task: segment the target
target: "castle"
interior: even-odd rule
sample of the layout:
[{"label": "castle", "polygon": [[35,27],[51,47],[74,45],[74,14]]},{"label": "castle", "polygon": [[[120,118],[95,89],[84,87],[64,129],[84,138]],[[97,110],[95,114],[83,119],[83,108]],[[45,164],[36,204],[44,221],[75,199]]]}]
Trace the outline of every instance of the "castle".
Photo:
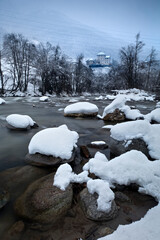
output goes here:
[{"label": "castle", "polygon": [[110,67],[111,65],[111,57],[109,56],[105,56],[107,55],[103,52],[99,52],[97,55],[97,59],[88,59],[86,62],[88,66],[92,68],[103,67]]}]

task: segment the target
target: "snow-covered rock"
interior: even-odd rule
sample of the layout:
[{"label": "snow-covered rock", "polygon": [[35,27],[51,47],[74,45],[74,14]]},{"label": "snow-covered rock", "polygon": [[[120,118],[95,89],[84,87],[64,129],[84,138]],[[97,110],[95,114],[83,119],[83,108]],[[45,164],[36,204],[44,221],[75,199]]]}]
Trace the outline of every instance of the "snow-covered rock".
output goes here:
[{"label": "snow-covered rock", "polygon": [[38,99],[42,102],[47,102],[49,99],[49,97],[47,96],[43,96]]},{"label": "snow-covered rock", "polygon": [[102,145],[107,144],[103,141],[92,141],[91,144],[94,145]]},{"label": "snow-covered rock", "polygon": [[87,102],[80,102],[72,104],[71,104],[67,106],[64,110],[64,116],[77,117],[77,116],[80,117],[85,117],[90,116],[90,117],[92,116],[93,117],[97,115],[98,111],[98,107],[94,104]]},{"label": "snow-covered rock", "polygon": [[0,98],[0,105],[3,104],[7,103],[6,102],[4,99]]},{"label": "snow-covered rock", "polygon": [[155,159],[160,159],[160,149],[159,145],[160,139],[160,125],[158,124],[152,125],[146,120],[137,120],[137,121],[121,123],[111,127],[111,137],[119,141],[129,140],[136,139],[140,138],[144,140],[144,141],[147,145],[149,152],[150,156]]},{"label": "snow-covered rock", "polygon": [[[110,188],[108,183],[98,179],[95,180],[89,180],[87,184],[87,188],[83,189],[80,193],[80,204],[85,215],[88,218],[95,221],[107,221],[113,219],[117,216],[117,207],[113,199],[114,199],[114,194]],[[98,192],[99,196],[98,196],[93,192]]]},{"label": "snow-covered rock", "polygon": [[122,95],[118,95],[113,102],[106,107],[103,112],[103,115],[100,117],[104,120],[117,121],[122,121],[126,119],[124,118],[128,119],[133,120],[143,117],[139,110],[135,109],[131,109],[129,106],[125,105],[126,100],[127,101],[126,97]]},{"label": "snow-covered rock", "polygon": [[145,116],[145,120],[146,118],[149,122],[153,122],[160,123],[160,108],[157,108],[155,109],[146,115]]},{"label": "snow-covered rock", "polygon": [[9,124],[6,126],[12,129],[28,129],[28,128],[36,126],[37,127],[38,125],[34,122],[36,121],[33,121],[31,117],[27,115],[13,114],[9,115],[8,115],[6,119],[7,123]]},{"label": "snow-covered rock", "polygon": [[91,143],[87,145],[87,146],[91,148],[104,149],[108,147],[108,146],[105,141],[92,141]]},{"label": "snow-covered rock", "polygon": [[112,190],[110,189],[109,184],[108,182],[104,181],[101,179],[94,179],[96,180],[91,179],[87,182],[87,186],[89,193],[93,194],[96,193],[98,194],[97,204],[98,204],[97,210],[105,212],[109,212],[111,208],[112,201],[114,200],[114,194]]},{"label": "snow-covered rock", "polygon": [[124,185],[128,185],[132,183],[136,183],[139,187],[139,192],[151,195],[159,201],[160,201],[160,190],[159,186],[160,182],[160,160],[153,161],[149,161],[147,157],[141,152],[136,150],[133,150],[125,153],[120,156],[115,158],[110,161],[104,161],[104,158],[100,155],[96,156],[88,161],[89,162],[84,165],[83,170],[93,173],[97,176],[103,180],[108,181],[111,187],[112,187],[116,184]]},{"label": "snow-covered rock", "polygon": [[39,153],[44,155],[51,156],[65,160],[69,160],[72,156],[73,149],[77,146],[76,145],[78,138],[78,133],[74,131],[70,131],[66,125],[61,125],[61,126],[53,128],[48,128],[41,131],[34,135],[29,144],[29,154],[34,154]]},{"label": "snow-covered rock", "polygon": [[[102,206],[100,200],[98,205],[102,207],[107,198],[105,195],[108,190],[104,191],[103,186],[105,189],[107,181],[108,183],[107,188],[113,187],[117,184],[122,185],[129,185],[135,182],[139,187],[139,192],[144,194],[148,194],[152,196],[159,202],[160,202],[160,160],[153,161],[149,161],[147,157],[139,151],[133,150],[126,153],[109,161],[107,159],[104,154],[97,152],[94,158],[90,159],[89,162],[84,165],[82,175],[88,171],[95,174],[96,176],[100,178],[96,183],[92,180],[88,179],[87,185],[92,193],[96,192],[100,195],[98,199],[102,199]],[[160,232],[159,227],[160,203],[156,207],[152,208],[141,220],[128,225],[123,226],[119,226],[117,230],[112,234],[104,237],[98,240],[133,240],[137,239],[139,240],[144,239],[155,240],[159,240],[159,236]],[[94,200],[95,202],[94,196],[88,196],[86,189],[84,189],[83,198],[83,202],[85,206],[85,214],[87,214],[87,210],[86,205],[89,209]],[[89,214],[93,213],[98,210],[94,208],[88,210]],[[70,180],[65,179],[65,183],[67,183],[65,187],[69,186]],[[110,195],[111,199],[113,198],[112,194],[109,189]],[[74,174],[71,169],[68,170]],[[64,170],[63,175],[66,175]],[[62,173],[60,178],[62,179]],[[90,211],[94,209],[95,211]],[[82,177],[86,182],[86,180]],[[104,201],[103,196],[105,199]]]}]

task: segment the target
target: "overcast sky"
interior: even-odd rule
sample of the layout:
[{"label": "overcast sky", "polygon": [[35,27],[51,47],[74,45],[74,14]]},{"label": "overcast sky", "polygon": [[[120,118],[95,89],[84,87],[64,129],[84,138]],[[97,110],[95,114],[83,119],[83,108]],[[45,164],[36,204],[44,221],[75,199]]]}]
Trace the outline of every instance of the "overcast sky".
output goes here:
[{"label": "overcast sky", "polygon": [[55,11],[62,13],[77,21],[81,23],[95,28],[106,32],[114,36],[121,38],[125,40],[130,40],[135,38],[136,33],[140,32],[142,37],[145,42],[147,41],[160,50],[160,0],[0,0],[0,13],[12,15],[12,10],[23,11],[28,12],[32,9],[36,9],[39,11],[41,11],[48,8]]}]

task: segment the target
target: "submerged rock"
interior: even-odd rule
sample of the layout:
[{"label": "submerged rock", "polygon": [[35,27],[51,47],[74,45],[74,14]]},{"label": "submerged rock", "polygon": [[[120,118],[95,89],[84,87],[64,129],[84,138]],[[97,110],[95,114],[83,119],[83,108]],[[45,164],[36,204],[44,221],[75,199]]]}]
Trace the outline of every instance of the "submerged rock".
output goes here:
[{"label": "submerged rock", "polygon": [[0,189],[0,209],[4,207],[9,201],[10,200],[10,196],[9,192],[3,189]]},{"label": "submerged rock", "polygon": [[67,191],[63,191],[53,185],[53,173],[39,179],[31,184],[24,193],[23,195],[18,198],[15,204],[15,211],[17,215],[23,218],[32,222],[43,224],[53,224],[63,216],[64,216],[70,207],[72,202],[72,198],[73,194],[72,187],[70,186],[65,190]]},{"label": "submerged rock", "polygon": [[23,238],[21,238],[25,228],[24,222],[22,221],[18,221],[14,223],[4,236],[3,239],[4,240],[19,240]]},{"label": "submerged rock", "polygon": [[27,165],[27,166],[20,167],[16,167],[5,170],[1,172],[0,173],[0,188],[2,189],[6,189],[9,191],[11,200],[13,200],[23,193],[27,186],[34,181],[48,174],[50,172],[46,169],[40,168],[32,166]]},{"label": "submerged rock", "polygon": [[92,142],[86,146],[90,147],[89,148],[101,149],[102,150],[108,148],[108,145],[103,141],[96,141]]},{"label": "submerged rock", "polygon": [[118,209],[114,201],[112,202],[112,206],[110,211],[109,212],[105,212],[99,211],[97,209],[97,198],[98,198],[96,194],[91,195],[88,191],[86,187],[80,194],[80,200],[82,209],[87,218],[88,218],[95,221],[107,221],[113,219],[117,216],[117,213]]},{"label": "submerged rock", "polygon": [[98,239],[102,237],[106,236],[113,233],[115,231],[109,227],[103,226],[95,227],[94,225],[91,229],[90,228],[88,232],[85,236],[85,240],[89,240]]}]

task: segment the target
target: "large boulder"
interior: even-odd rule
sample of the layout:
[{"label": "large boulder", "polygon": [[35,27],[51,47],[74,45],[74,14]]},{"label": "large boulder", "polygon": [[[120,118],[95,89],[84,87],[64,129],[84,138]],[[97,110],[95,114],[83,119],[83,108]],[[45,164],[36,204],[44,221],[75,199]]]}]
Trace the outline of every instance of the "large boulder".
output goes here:
[{"label": "large boulder", "polygon": [[39,179],[31,184],[23,194],[23,195],[18,198],[15,204],[15,211],[17,215],[31,222],[37,223],[40,224],[53,224],[63,216],[66,214],[67,210],[71,207],[73,193],[72,188],[70,185],[66,190],[67,191],[63,191],[53,185],[53,173]]},{"label": "large boulder", "polygon": [[96,117],[98,113],[98,107],[94,104],[87,102],[77,102],[79,103],[75,103],[71,104],[64,109],[64,116],[67,117]]},{"label": "large boulder", "polygon": [[82,209],[87,218],[88,218],[95,221],[107,221],[113,219],[117,216],[117,213],[118,209],[114,201],[112,202],[112,206],[110,211],[109,212],[105,212],[99,211],[97,209],[97,198],[98,198],[97,194],[90,194],[87,189],[86,187],[85,190],[84,188],[80,194],[80,201]]},{"label": "large boulder", "polygon": [[21,195],[28,186],[30,184],[36,180],[50,173],[48,169],[43,168],[39,168],[34,166],[25,165],[27,166],[16,167],[5,170],[1,172],[0,173],[0,189],[7,189],[7,193],[8,191],[10,194],[11,201],[13,201],[20,195]]}]

